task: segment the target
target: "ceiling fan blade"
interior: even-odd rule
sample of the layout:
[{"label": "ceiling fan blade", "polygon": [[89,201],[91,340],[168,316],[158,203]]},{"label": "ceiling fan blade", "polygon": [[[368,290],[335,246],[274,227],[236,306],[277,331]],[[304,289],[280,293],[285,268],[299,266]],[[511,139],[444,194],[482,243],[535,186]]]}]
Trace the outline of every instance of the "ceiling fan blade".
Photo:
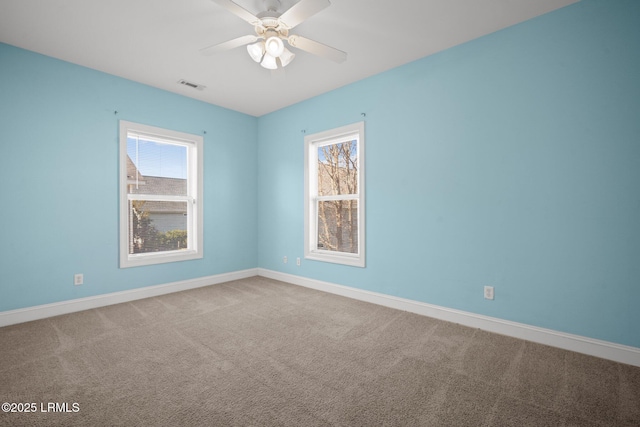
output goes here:
[{"label": "ceiling fan blade", "polygon": [[215,3],[229,11],[252,25],[257,25],[260,21],[260,19],[242,7],[230,0],[211,0]]},{"label": "ceiling fan blade", "polygon": [[280,24],[290,29],[296,26],[308,18],[316,14],[330,5],[330,0],[301,0],[286,11],[279,17]]},{"label": "ceiling fan blade", "polygon": [[333,61],[339,63],[344,62],[347,58],[347,53],[315,41],[297,35],[293,35],[288,37],[288,42],[291,46],[313,54]]},{"label": "ceiling fan blade", "polygon": [[200,49],[200,52],[204,55],[210,55],[233,49],[237,47],[249,44],[258,40],[258,37],[254,35],[246,35],[221,43],[210,46]]}]

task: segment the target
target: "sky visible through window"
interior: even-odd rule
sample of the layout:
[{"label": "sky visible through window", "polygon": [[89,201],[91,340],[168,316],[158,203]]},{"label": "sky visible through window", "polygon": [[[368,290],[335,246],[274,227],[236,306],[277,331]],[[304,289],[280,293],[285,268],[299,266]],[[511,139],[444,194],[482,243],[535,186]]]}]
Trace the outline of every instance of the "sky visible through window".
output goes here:
[{"label": "sky visible through window", "polygon": [[187,147],[173,144],[165,144],[129,137],[127,140],[127,154],[138,170],[144,176],[149,176],[186,179],[187,175]]}]

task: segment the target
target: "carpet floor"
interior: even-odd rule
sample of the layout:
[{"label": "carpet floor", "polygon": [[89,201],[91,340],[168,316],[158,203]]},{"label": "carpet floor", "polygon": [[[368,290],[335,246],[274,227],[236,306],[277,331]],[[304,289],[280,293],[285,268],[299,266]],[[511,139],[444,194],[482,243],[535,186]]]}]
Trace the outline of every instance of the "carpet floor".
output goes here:
[{"label": "carpet floor", "polygon": [[11,412],[0,412],[0,425],[10,426],[396,426],[640,426],[640,368],[541,345],[259,277],[252,278],[0,328],[0,401],[9,403]]}]

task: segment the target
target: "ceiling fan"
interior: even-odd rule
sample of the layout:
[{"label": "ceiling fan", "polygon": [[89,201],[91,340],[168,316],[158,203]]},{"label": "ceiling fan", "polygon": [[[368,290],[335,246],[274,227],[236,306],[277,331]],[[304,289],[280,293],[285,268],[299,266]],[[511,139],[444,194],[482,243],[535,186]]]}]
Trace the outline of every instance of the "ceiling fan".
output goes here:
[{"label": "ceiling fan", "polygon": [[307,19],[330,5],[330,0],[301,0],[283,13],[277,12],[281,0],[264,0],[267,11],[260,13],[256,16],[231,0],[211,0],[254,26],[255,35],[246,35],[225,42],[200,49],[201,54],[210,55],[246,45],[251,58],[265,68],[273,70],[278,69],[278,63],[282,67],[287,66],[296,56],[284,46],[283,40],[293,47],[338,63],[345,61],[347,56],[345,52],[301,36],[289,34],[289,31]]}]

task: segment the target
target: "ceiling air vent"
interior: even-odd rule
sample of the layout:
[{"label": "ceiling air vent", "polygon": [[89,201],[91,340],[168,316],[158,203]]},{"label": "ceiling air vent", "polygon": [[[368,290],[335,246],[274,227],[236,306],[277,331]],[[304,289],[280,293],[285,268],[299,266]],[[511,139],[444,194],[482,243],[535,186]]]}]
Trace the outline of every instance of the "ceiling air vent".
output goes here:
[{"label": "ceiling air vent", "polygon": [[187,86],[191,88],[196,89],[201,91],[205,89],[207,87],[206,86],[190,82],[183,79],[182,79],[178,81],[179,84]]}]

